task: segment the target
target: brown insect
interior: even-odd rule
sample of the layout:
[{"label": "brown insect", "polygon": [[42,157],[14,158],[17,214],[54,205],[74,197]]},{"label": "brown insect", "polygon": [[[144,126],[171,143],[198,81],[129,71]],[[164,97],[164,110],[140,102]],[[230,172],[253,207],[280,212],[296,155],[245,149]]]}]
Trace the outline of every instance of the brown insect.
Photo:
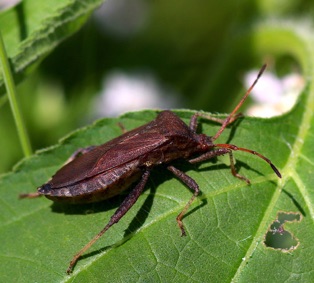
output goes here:
[{"label": "brown insect", "polygon": [[[230,158],[231,173],[236,177],[250,184],[249,180],[236,172],[232,151],[244,151],[256,155],[268,163],[277,175],[281,177],[279,170],[274,166],[268,158],[255,151],[230,144],[214,144],[214,142],[221,134],[227,126],[240,116],[236,113],[247,97],[267,66],[263,65],[255,81],[229,116],[223,120],[211,117],[203,113],[197,113],[192,116],[188,127],[177,115],[170,111],[163,111],[159,113],[156,119],[142,126],[128,132],[102,145],[90,147],[76,152],[70,159],[47,183],[38,188],[37,193],[21,194],[21,198],[31,198],[43,195],[54,201],[73,203],[87,203],[100,201],[113,197],[129,187],[134,182],[139,181],[113,215],[107,225],[85,246],[73,257],[66,272],[70,274],[81,255],[85,252],[114,224],[120,220],[134,204],[142,193],[150,175],[151,170],[157,165],[166,164],[168,169],[194,192],[192,196],[176,219],[183,237],[186,233],[182,221],[183,216],[199,193],[199,186],[194,180],[183,172],[171,165],[172,160],[183,159],[193,164],[207,160],[221,155],[228,154]],[[213,137],[196,133],[198,117],[207,119],[223,124]]]}]

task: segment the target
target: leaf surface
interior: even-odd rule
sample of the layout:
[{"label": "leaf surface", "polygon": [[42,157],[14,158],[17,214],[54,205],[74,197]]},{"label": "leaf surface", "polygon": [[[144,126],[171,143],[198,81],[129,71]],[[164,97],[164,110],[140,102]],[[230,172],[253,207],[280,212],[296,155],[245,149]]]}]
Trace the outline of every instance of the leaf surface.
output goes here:
[{"label": "leaf surface", "polygon": [[[170,281],[177,282],[194,281],[198,282],[213,281],[227,282],[233,279],[245,282],[262,277],[266,280],[293,278],[304,282],[313,279],[313,258],[308,256],[312,249],[313,217],[313,194],[311,189],[314,159],[310,140],[313,134],[313,112],[304,106],[313,105],[311,92],[307,88],[294,111],[282,117],[268,120],[246,118],[235,128],[231,143],[259,151],[268,157],[280,168],[283,177],[280,183],[267,164],[253,156],[243,153],[235,153],[240,173],[251,179],[251,186],[233,177],[228,167],[220,163],[207,162],[198,166],[182,164],[176,164],[198,182],[202,192],[184,219],[188,236],[181,238],[175,219],[191,196],[191,192],[162,167],[155,170],[144,193],[126,216],[96,243],[78,263],[72,275],[66,276],[65,271],[72,256],[103,227],[120,203],[123,196],[97,204],[77,206],[61,206],[43,198],[32,200],[17,200],[18,193],[32,191],[47,180],[77,148],[106,142],[119,134],[118,120],[129,130],[155,118],[156,113],[152,111],[127,114],[118,119],[104,119],[87,128],[79,130],[66,138],[58,145],[21,162],[12,173],[1,178],[1,222],[0,233],[2,240],[0,272],[8,283],[12,280],[12,273],[20,281],[25,278],[30,281],[73,282],[97,282],[100,278],[114,282],[157,281]],[[268,228],[278,211],[297,212],[304,215],[302,221],[287,226],[299,242],[299,247],[287,253],[265,247],[263,241]],[[212,135],[218,128],[215,124],[202,121],[202,132]],[[179,111],[178,115],[186,119],[192,115],[191,111]],[[232,128],[228,128],[220,139],[227,141]]]},{"label": "leaf surface", "polygon": [[[93,9],[100,5],[104,1],[98,0],[63,0],[57,1],[49,0],[41,1],[30,0],[22,2],[16,6],[0,14],[0,28],[8,56],[12,63],[16,84],[25,76],[25,72],[41,61],[47,53],[51,51],[66,38],[71,35],[83,25]],[[3,90],[3,77],[0,73],[0,86]]]},{"label": "leaf surface", "polygon": [[[190,198],[192,193],[178,180],[162,167],[158,167],[152,174],[146,189],[138,201],[121,221],[110,229],[81,259],[70,276],[64,274],[73,255],[103,228],[126,194],[98,204],[75,206],[64,206],[45,199],[19,200],[18,195],[25,192],[34,192],[36,188],[46,182],[76,149],[87,146],[101,144],[121,134],[118,122],[122,123],[126,129],[130,130],[152,120],[156,115],[156,111],[145,111],[127,114],[117,119],[104,119],[86,128],[76,131],[64,139],[56,146],[41,152],[17,165],[12,173],[2,176],[0,180],[0,237],[2,245],[0,251],[0,274],[4,282],[207,282],[314,282],[313,238],[314,202],[313,184],[314,180],[314,154],[313,150],[314,122],[314,91],[310,79],[294,110],[285,115],[268,120],[247,118],[227,129],[219,139],[220,143],[227,142],[255,150],[270,158],[282,173],[282,181],[278,179],[267,164],[255,156],[240,152],[235,152],[239,173],[252,180],[251,186],[233,177],[228,167],[219,161],[212,161],[193,166],[182,163],[175,164],[198,182],[202,193],[193,204],[183,220],[188,237],[181,237],[175,219]],[[276,53],[277,46],[267,44],[271,38],[281,35],[279,44],[285,44],[290,52],[299,59],[306,75],[312,79],[313,45],[310,37],[302,37],[290,27],[274,24],[257,28],[250,34],[257,46],[257,53],[263,54],[269,52]],[[264,246],[264,237],[279,212],[300,214],[300,222],[286,223],[285,227],[299,243],[297,247],[285,252]],[[213,123],[202,120],[199,131],[213,136],[219,127]],[[193,111],[176,111],[187,123]]]}]

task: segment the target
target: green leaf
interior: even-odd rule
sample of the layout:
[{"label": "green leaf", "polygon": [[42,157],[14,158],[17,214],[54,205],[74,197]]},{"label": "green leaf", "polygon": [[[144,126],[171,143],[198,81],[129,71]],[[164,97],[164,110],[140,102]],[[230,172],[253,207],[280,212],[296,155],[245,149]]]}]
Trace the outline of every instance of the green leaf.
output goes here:
[{"label": "green leaf", "polygon": [[[31,68],[34,64],[38,64],[45,55],[52,50],[66,38],[79,29],[85,22],[92,10],[101,4],[104,0],[63,0],[59,1],[45,0],[43,1],[30,0],[23,1],[15,7],[0,14],[0,27],[4,42],[14,70],[16,82],[20,81],[25,76],[25,72]],[[3,78],[0,74],[0,87],[3,93]]]},{"label": "green leaf", "polygon": [[[178,180],[162,167],[155,169],[145,191],[138,201],[120,222],[112,227],[81,259],[69,277],[65,272],[74,254],[102,229],[126,194],[98,204],[75,206],[64,206],[45,199],[19,200],[18,195],[25,192],[34,192],[35,188],[47,181],[51,176],[77,148],[103,143],[122,133],[117,123],[122,122],[126,129],[131,129],[151,120],[156,116],[155,110],[128,114],[116,119],[104,119],[87,128],[79,130],[62,140],[60,144],[23,161],[10,173],[0,178],[0,238],[1,242],[0,259],[0,274],[3,282],[192,282],[314,282],[313,266],[314,198],[312,187],[314,171],[313,135],[314,89],[309,81],[296,107],[288,114],[272,119],[245,118],[239,123],[227,129],[219,139],[221,143],[228,142],[260,152],[269,158],[281,171],[283,177],[280,181],[265,162],[255,156],[241,152],[234,152],[240,174],[251,179],[251,186],[233,177],[228,167],[219,162],[206,162],[198,166],[182,164],[175,165],[197,181],[202,193],[193,204],[183,220],[188,236],[181,238],[175,218],[190,198],[192,193]],[[256,54],[277,53],[281,42],[300,62],[306,76],[312,77],[313,55],[311,34],[283,25],[265,25],[255,27],[249,35],[256,46]],[[298,222],[285,223],[284,229],[290,232],[298,243],[297,247],[286,252],[265,246],[264,239],[268,231],[280,212],[300,215]],[[202,120],[200,130],[212,136],[218,129],[218,125]],[[187,122],[193,111],[176,111]],[[269,44],[269,39],[280,38],[276,44]]]},{"label": "green leaf", "polygon": [[[231,143],[256,150],[267,156],[280,168],[283,178],[279,181],[267,164],[253,155],[235,152],[239,172],[251,180],[251,186],[233,177],[228,167],[219,163],[207,162],[198,166],[176,165],[197,181],[202,192],[183,220],[187,231],[187,237],[181,237],[175,219],[191,196],[191,192],[168,172],[162,168],[155,169],[144,193],[127,215],[98,241],[77,264],[72,275],[66,276],[65,271],[72,256],[96,234],[102,229],[121,201],[122,196],[97,204],[77,206],[61,206],[46,199],[18,200],[18,193],[33,191],[47,180],[77,148],[105,142],[118,135],[121,130],[116,123],[121,122],[129,130],[151,120],[157,115],[153,110],[127,114],[117,119],[104,119],[87,128],[71,134],[58,145],[23,161],[15,168],[15,172],[2,177],[0,185],[1,201],[0,215],[1,219],[0,233],[2,242],[0,261],[0,272],[5,282],[19,281],[28,282],[75,282],[99,282],[100,278],[105,282],[148,282],[184,282],[188,281],[209,282],[228,282],[233,279],[244,282],[275,280],[279,282],[287,280],[309,282],[313,279],[313,259],[311,255],[313,228],[313,194],[311,189],[314,158],[311,148],[311,138],[313,134],[313,101],[314,93],[307,88],[295,109],[285,116],[268,120],[246,118],[236,127],[227,129],[220,138],[221,142],[226,141],[233,130]],[[278,211],[297,212],[305,216],[302,221],[287,226],[299,242],[299,247],[286,253],[267,247],[263,242],[268,228],[275,219]],[[217,131],[218,126],[202,120],[202,132],[211,135]],[[187,111],[177,111],[186,123],[193,112]]]}]

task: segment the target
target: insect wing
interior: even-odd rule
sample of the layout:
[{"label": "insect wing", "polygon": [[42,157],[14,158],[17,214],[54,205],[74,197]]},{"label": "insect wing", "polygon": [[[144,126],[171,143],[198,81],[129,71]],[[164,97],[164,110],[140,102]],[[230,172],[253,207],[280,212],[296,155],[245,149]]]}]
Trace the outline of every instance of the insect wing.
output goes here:
[{"label": "insect wing", "polygon": [[163,135],[159,133],[157,124],[155,119],[153,121],[149,123],[124,134],[102,145],[96,147],[92,150],[76,158],[64,166],[58,171],[56,173],[48,183],[49,183],[52,189],[55,189],[67,186],[102,173],[115,167],[120,166],[151,151],[168,140]]}]

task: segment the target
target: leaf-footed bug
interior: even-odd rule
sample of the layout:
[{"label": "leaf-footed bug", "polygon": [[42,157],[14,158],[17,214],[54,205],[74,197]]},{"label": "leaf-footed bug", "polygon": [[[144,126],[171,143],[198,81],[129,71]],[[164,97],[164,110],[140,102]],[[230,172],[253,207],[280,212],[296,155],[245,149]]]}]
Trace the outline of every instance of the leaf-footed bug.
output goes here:
[{"label": "leaf-footed bug", "polygon": [[[278,177],[282,177],[279,171],[269,159],[255,151],[230,144],[214,144],[214,142],[221,134],[227,126],[240,116],[236,113],[246,99],[267,66],[264,65],[253,83],[228,117],[224,119],[214,118],[203,113],[196,113],[191,117],[189,127],[176,115],[170,111],[163,111],[159,113],[156,119],[144,125],[125,133],[118,137],[100,146],[93,146],[76,152],[64,166],[45,184],[38,188],[37,193],[21,194],[20,198],[31,198],[43,195],[54,201],[73,203],[89,203],[104,200],[119,194],[137,180],[139,181],[118,208],[104,228],[74,256],[69,265],[66,273],[71,273],[77,261],[111,226],[119,221],[135,203],[144,189],[153,167],[165,163],[168,169],[194,192],[192,196],[176,219],[182,236],[186,235],[182,220],[183,216],[199,193],[199,186],[194,180],[183,172],[171,165],[172,160],[183,159],[193,164],[207,160],[221,155],[228,154],[230,158],[231,173],[236,177],[250,184],[247,178],[238,174],[235,168],[232,151],[244,151],[255,155],[267,162],[271,167]],[[199,117],[221,123],[221,127],[214,136],[208,136],[204,134],[197,134],[196,131]]]}]

